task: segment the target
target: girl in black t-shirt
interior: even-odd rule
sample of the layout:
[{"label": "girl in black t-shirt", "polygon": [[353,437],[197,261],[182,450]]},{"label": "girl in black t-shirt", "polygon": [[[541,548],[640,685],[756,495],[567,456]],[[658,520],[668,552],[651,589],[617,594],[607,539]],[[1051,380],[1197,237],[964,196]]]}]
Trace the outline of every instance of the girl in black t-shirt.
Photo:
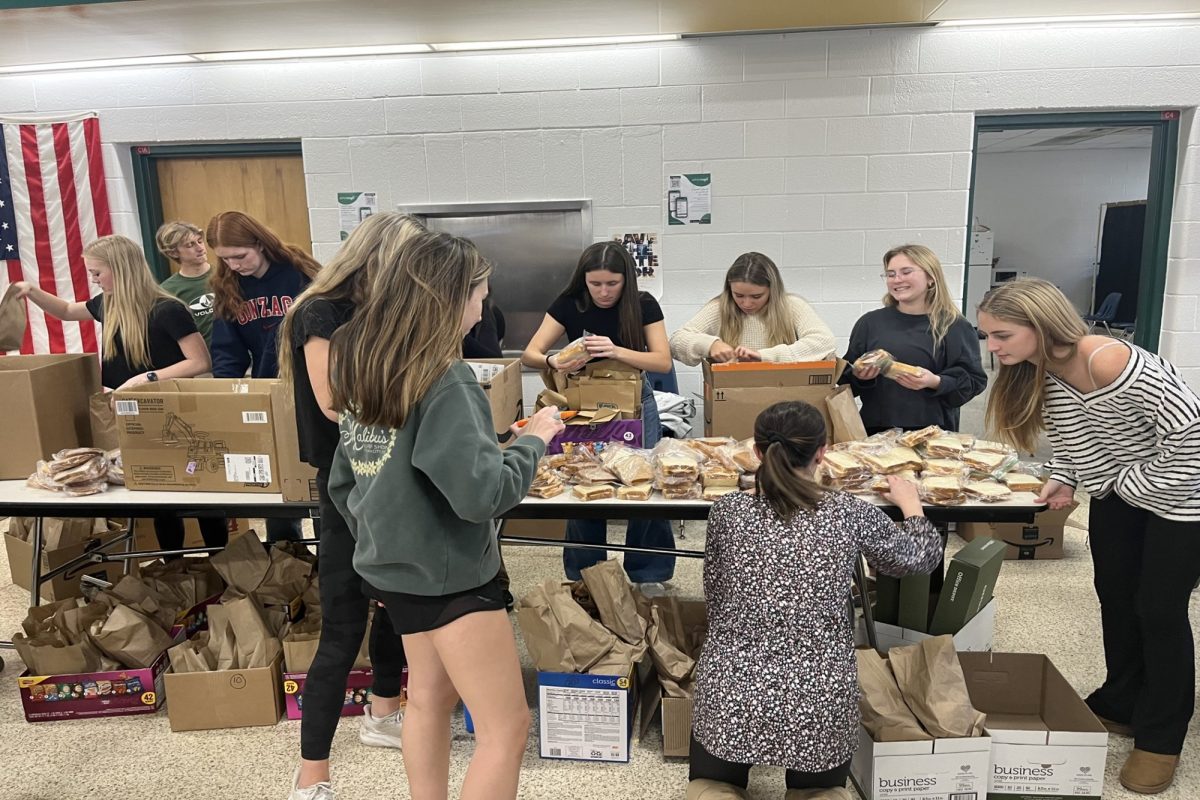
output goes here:
[{"label": "girl in black t-shirt", "polygon": [[186,306],[155,284],[141,249],[125,236],[113,235],[96,240],[83,250],[84,263],[92,281],[103,293],[85,302],[69,302],[24,282],[16,283],[21,293],[52,316],[69,321],[96,321],[103,324],[102,386],[114,391],[156,380],[193,377],[209,371],[211,363],[208,349]]},{"label": "girl in black t-shirt", "polygon": [[[584,250],[566,288],[553,303],[521,357],[524,365],[537,369],[576,370],[590,359],[610,358],[646,372],[668,372],[672,364],[662,309],[654,298],[637,290],[637,269],[627,249],[617,241],[596,242]],[[658,584],[673,576],[675,557],[628,552],[623,564],[632,581],[641,584]],[[628,546],[674,549],[674,536],[667,520],[630,520],[625,541]],[[642,402],[644,448],[654,447],[661,435],[661,426],[651,384],[644,379]],[[567,541],[602,543],[606,540],[606,520],[570,520],[567,527]],[[568,579],[580,579],[580,570],[607,558],[603,551],[568,547],[564,548],[564,566]],[[558,356],[548,351],[565,335],[571,341],[586,334],[584,341],[589,358],[570,363],[559,363]]]},{"label": "girl in black t-shirt", "polygon": [[[107,390],[118,390],[158,380],[193,377],[209,371],[211,364],[209,351],[186,305],[160,288],[153,278],[143,252],[132,240],[120,235],[112,235],[98,239],[83,249],[84,263],[92,281],[103,293],[85,302],[69,302],[24,282],[18,282],[19,292],[52,316],[69,321],[97,321],[103,324],[101,382]],[[155,517],[155,528],[160,547],[165,550],[181,549],[184,539],[182,520],[173,516]],[[228,541],[227,527],[223,518],[200,518],[200,529],[207,547],[222,547]]]},{"label": "girl in black t-shirt", "polygon": [[[306,679],[301,734],[301,765],[295,773],[292,798],[318,797],[313,787],[330,783],[330,750],[342,709],[346,682],[367,628],[369,602],[352,562],[355,543],[346,523],[328,496],[329,473],[340,436],[331,401],[328,362],[330,338],[362,305],[376,268],[394,264],[398,252],[413,234],[424,231],[424,226],[411,216],[394,213],[373,214],[356,229],[287,313],[281,326],[278,353],[280,380],[293,386],[301,458],[316,469],[321,524],[318,575],[323,621],[319,645]],[[374,674],[371,703],[366,706],[359,736],[365,744],[399,748],[402,713],[400,701],[404,648],[383,607],[378,607],[371,625],[370,653]]]}]

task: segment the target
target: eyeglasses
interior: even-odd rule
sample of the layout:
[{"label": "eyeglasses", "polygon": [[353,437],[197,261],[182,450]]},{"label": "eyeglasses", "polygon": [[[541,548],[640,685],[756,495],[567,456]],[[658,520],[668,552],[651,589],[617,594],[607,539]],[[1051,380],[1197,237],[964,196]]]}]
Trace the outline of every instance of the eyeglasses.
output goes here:
[{"label": "eyeglasses", "polygon": [[905,279],[909,278],[919,270],[912,268],[907,268],[897,271],[891,270],[880,273],[880,277],[886,280],[891,280],[897,278]]}]

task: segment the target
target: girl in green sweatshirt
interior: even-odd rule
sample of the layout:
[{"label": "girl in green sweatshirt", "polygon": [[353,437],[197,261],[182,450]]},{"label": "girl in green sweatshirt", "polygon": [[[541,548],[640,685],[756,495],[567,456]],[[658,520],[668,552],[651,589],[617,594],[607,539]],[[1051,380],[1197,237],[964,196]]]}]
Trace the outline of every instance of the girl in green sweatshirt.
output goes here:
[{"label": "girl in green sweatshirt", "polygon": [[451,716],[460,697],[473,713],[477,748],[461,790],[462,800],[510,800],[516,796],[520,765],[528,734],[529,717],[514,638],[496,576],[500,565],[492,521],[525,497],[547,443],[563,428],[552,407],[536,413],[503,452],[497,446],[487,397],[461,356],[461,337],[479,322],[491,267],[469,241],[443,233],[414,234],[376,274],[363,307],[330,338],[332,405],[339,413],[340,440],[329,479],[329,493],[356,539],[354,566],[372,597],[383,604],[403,641],[409,664],[409,696],[402,736],[406,772],[414,798],[447,795]]}]

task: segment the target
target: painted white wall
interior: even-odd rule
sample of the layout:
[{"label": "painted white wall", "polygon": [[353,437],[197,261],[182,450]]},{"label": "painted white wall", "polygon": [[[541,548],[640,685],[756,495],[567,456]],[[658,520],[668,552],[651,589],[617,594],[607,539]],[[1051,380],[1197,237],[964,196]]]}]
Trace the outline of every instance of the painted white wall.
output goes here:
[{"label": "painted white wall", "polygon": [[1096,149],[982,153],[977,159],[974,213],[979,222],[990,227],[994,235],[994,257],[999,257],[999,268],[1025,270],[1032,276],[1048,279],[1060,287],[1081,313],[1090,313],[1100,207],[1104,203],[1145,200],[1150,158],[1150,149]]},{"label": "painted white wall", "polygon": [[[130,69],[0,78],[0,113],[99,110],[118,230],[137,235],[127,161],[116,154],[131,143],[303,139],[313,234],[318,255],[327,258],[337,245],[334,193],[349,188],[377,189],[383,204],[590,197],[596,234],[604,235],[612,225],[663,225],[665,174],[681,170],[714,173],[714,224],[705,230],[665,231],[661,250],[667,272],[663,301],[669,328],[677,327],[718,289],[723,271],[737,254],[752,247],[778,259],[790,287],[811,299],[844,345],[854,319],[880,301],[879,255],[905,239],[923,242],[942,255],[952,281],[961,281],[974,115],[982,113],[1046,110],[1185,108],[1161,349],[1200,387],[1200,337],[1196,337],[1200,271],[1200,136],[1189,111],[1200,102],[1200,25],[1176,22],[1119,25],[852,31],[734,37],[622,48]],[[699,374],[688,372],[683,389],[699,390]]]}]

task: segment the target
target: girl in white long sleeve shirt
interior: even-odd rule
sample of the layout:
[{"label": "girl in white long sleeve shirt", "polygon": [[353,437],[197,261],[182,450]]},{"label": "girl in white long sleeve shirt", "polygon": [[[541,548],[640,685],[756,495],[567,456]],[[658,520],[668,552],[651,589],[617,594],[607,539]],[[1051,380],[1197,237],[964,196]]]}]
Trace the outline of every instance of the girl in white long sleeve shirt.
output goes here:
[{"label": "girl in white long sleeve shirt", "polygon": [[739,256],[727,272],[722,293],[704,306],[686,325],[670,337],[672,358],[692,367],[706,358],[719,362],[733,361],[798,362],[823,360],[834,356],[835,345],[832,333],[807,302],[797,296],[786,293],[779,270],[769,258],[759,253],[751,252]]}]

